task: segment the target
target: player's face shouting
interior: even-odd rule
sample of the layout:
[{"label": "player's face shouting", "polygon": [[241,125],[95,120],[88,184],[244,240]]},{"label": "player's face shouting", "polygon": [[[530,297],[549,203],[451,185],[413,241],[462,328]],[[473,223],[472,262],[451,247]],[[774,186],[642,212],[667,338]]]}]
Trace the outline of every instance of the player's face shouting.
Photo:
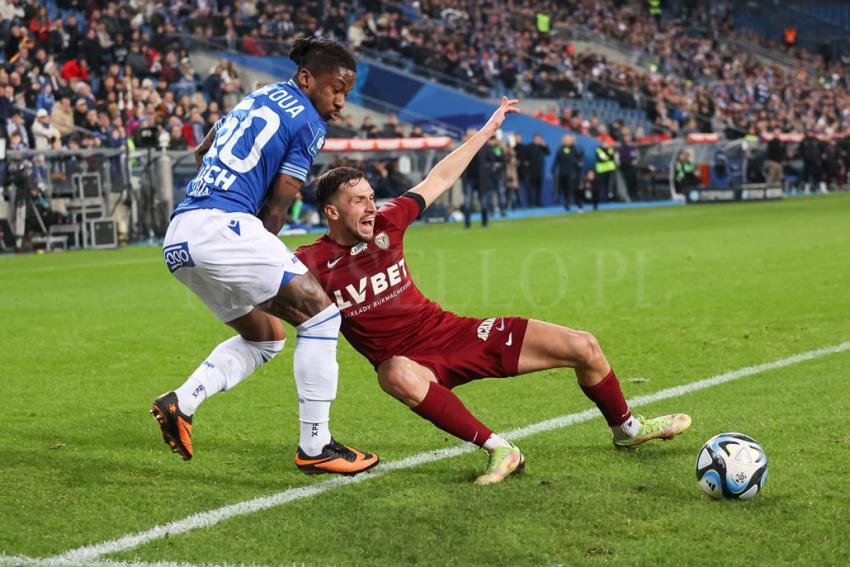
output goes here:
[{"label": "player's face shouting", "polygon": [[319,114],[327,121],[335,121],[340,118],[340,114],[345,105],[346,97],[352,89],[356,80],[356,74],[351,70],[339,67],[335,71],[323,73],[317,76],[313,76],[305,91]]},{"label": "player's face shouting", "polygon": [[370,241],[373,237],[376,208],[374,198],[374,192],[367,180],[363,178],[354,184],[342,187],[336,194],[333,204],[337,211],[338,221],[346,232],[357,241]]}]

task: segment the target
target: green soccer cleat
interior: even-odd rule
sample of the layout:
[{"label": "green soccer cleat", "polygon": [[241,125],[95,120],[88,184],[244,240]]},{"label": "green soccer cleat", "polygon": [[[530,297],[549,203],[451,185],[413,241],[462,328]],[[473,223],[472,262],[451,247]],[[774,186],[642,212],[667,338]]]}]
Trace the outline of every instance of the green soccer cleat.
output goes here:
[{"label": "green soccer cleat", "polygon": [[641,427],[638,433],[635,437],[622,439],[613,439],[614,446],[618,448],[634,449],[648,441],[659,438],[664,440],[668,440],[684,432],[690,426],[692,421],[689,415],[683,414],[673,414],[647,419],[637,413],[632,416],[639,421]]},{"label": "green soccer cleat", "polygon": [[502,482],[507,476],[520,469],[524,466],[525,459],[520,450],[512,444],[510,447],[498,447],[489,452],[488,463],[484,473],[477,477],[474,483],[480,485],[484,485]]}]

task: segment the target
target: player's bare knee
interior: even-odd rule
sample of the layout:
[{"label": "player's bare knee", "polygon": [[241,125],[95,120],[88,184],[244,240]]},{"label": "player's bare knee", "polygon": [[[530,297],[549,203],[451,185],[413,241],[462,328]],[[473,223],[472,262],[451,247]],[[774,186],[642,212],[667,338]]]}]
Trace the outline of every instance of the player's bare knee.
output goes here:
[{"label": "player's bare knee", "polygon": [[384,391],[392,396],[402,400],[408,399],[413,392],[414,381],[408,370],[410,362],[406,359],[402,357],[393,357],[382,364],[379,370],[378,376],[379,384]]},{"label": "player's bare knee", "polygon": [[596,338],[590,333],[577,330],[571,340],[571,355],[577,367],[585,368],[596,366],[599,361],[604,358],[602,352],[601,348]]}]

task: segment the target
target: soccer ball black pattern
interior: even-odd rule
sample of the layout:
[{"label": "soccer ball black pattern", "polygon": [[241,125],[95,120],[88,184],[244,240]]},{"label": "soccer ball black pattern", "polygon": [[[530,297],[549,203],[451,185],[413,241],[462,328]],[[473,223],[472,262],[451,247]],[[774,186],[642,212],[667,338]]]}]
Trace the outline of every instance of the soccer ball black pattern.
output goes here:
[{"label": "soccer ball black pattern", "polygon": [[749,436],[739,433],[731,432],[717,435],[708,440],[699,451],[696,462],[696,475],[699,486],[710,496],[719,499],[750,499],[757,495],[763,488],[768,473],[768,459],[762,446]]}]

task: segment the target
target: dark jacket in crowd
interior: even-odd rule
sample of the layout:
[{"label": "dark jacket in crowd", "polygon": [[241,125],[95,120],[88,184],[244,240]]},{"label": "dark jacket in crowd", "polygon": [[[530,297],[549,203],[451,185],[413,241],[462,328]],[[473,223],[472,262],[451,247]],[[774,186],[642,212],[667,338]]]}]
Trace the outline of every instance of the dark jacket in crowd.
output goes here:
[{"label": "dark jacket in crowd", "polygon": [[811,164],[819,164],[821,160],[821,156],[822,150],[820,141],[813,137],[814,136],[807,135],[800,143],[798,151],[800,156],[804,162]]},{"label": "dark jacket in crowd", "polygon": [[494,182],[494,172],[498,167],[498,160],[491,145],[484,145],[474,157],[465,171],[463,175],[463,182],[470,183],[482,194],[483,194],[496,188]]},{"label": "dark jacket in crowd", "polygon": [[552,167],[552,173],[557,177],[569,177],[576,178],[580,177],[583,168],[584,160],[584,151],[577,145],[565,146],[567,145],[561,145],[556,153]]},{"label": "dark jacket in crowd", "polygon": [[770,161],[779,162],[785,161],[785,150],[784,143],[775,137],[769,141],[767,145],[766,156],[766,160]]},{"label": "dark jacket in crowd", "polygon": [[545,160],[547,155],[550,153],[549,147],[545,145],[532,144],[527,144],[526,149],[528,157],[529,167],[529,177],[535,179],[540,179],[544,177]]}]

